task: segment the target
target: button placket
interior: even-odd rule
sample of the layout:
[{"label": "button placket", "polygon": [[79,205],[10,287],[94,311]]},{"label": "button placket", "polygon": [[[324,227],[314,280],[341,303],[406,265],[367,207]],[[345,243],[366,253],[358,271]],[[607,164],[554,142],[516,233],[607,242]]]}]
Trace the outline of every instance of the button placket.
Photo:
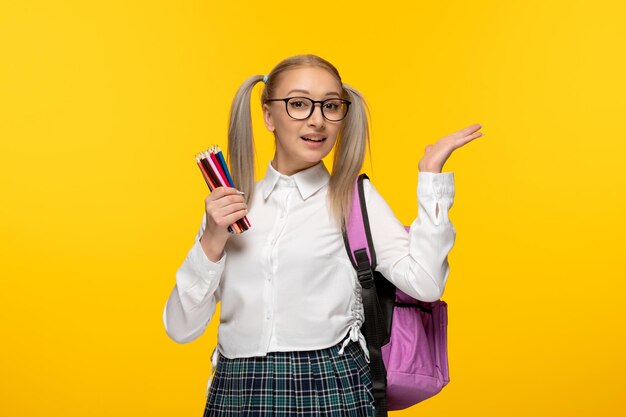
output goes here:
[{"label": "button placket", "polygon": [[265,278],[265,296],[266,294],[264,320],[266,323],[266,347],[270,345],[272,340],[271,335],[273,332],[273,319],[275,280],[277,269],[277,243],[284,230],[287,214],[287,204],[290,194],[296,188],[289,187],[275,190],[275,197],[280,211],[279,216],[269,237],[270,247],[268,251],[268,259],[269,269],[266,273]]},{"label": "button placket", "polygon": [[[279,230],[280,230],[281,225],[277,221],[269,232],[265,254],[267,268],[264,272],[264,282],[263,297],[264,307],[261,312],[264,323],[262,335],[263,340],[262,344],[267,350],[271,340],[271,335],[273,332],[271,319],[274,306],[274,292],[273,271],[275,268],[275,257],[273,256]],[[271,199],[277,199],[282,190],[280,189],[275,189],[272,195]]]},{"label": "button placket", "polygon": [[267,349],[272,344],[273,336],[274,305],[276,285],[277,263],[278,241],[284,232],[288,215],[288,208],[291,194],[296,190],[295,183],[283,184],[275,189],[272,196],[275,200],[278,211],[273,228],[268,236],[267,260],[269,268],[266,272],[265,277],[265,303],[264,320],[265,324],[264,339],[264,343]]},{"label": "button placket", "polygon": [[276,223],[276,230],[275,230],[272,238],[271,243],[274,247],[272,251],[273,253],[276,248],[275,246],[278,240],[284,231],[286,223],[286,219],[287,215],[290,196],[295,188],[291,187],[280,194],[278,199],[280,210],[279,219]]}]

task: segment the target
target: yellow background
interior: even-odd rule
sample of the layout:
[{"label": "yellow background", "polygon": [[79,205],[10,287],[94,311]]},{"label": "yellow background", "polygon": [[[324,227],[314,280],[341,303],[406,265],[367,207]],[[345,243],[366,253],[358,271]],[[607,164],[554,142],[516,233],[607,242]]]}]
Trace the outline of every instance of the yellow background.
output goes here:
[{"label": "yellow background", "polygon": [[[482,123],[485,136],[454,152],[443,170],[455,172],[456,198],[450,213],[458,238],[450,256],[451,272],[444,297],[449,305],[450,383],[440,394],[397,416],[613,416],[623,414],[625,359],[624,311],[625,153],[624,8],[619,1],[505,1],[385,2],[379,7],[358,2],[130,1],[2,1],[0,8],[0,252],[2,339],[0,362],[0,416],[201,416],[217,320],[194,343],[178,345],[166,336],[161,315],[178,269],[192,244],[203,213],[207,190],[193,155],[216,142],[226,147],[227,118],[233,94],[247,76],[267,73],[281,58],[300,53],[316,53],[338,66],[344,81],[363,91],[372,111],[372,155],[363,169],[406,225],[416,216],[417,163],[427,144],[475,122]],[[263,173],[273,152],[273,140],[263,126],[255,104],[258,175]]]}]

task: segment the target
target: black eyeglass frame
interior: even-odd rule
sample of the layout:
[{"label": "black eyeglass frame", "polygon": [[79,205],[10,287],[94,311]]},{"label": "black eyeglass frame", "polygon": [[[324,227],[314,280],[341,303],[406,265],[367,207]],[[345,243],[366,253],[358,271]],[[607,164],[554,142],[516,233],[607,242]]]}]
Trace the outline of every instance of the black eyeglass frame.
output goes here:
[{"label": "black eyeglass frame", "polygon": [[[273,101],[283,101],[285,104],[285,109],[289,117],[295,120],[305,120],[309,118],[314,113],[316,103],[320,103],[323,117],[327,120],[335,122],[336,121],[340,121],[344,119],[348,113],[351,101],[343,99],[337,98],[330,98],[323,100],[314,100],[310,98],[301,96],[297,96],[295,97],[291,97],[279,99],[267,99],[266,102]],[[293,117],[289,112],[288,107],[288,101],[295,98],[299,98],[308,100],[313,103],[309,115],[301,119]],[[338,100],[346,105],[346,110],[341,119],[336,120],[330,119],[325,115],[324,110],[324,103],[332,100]]]}]

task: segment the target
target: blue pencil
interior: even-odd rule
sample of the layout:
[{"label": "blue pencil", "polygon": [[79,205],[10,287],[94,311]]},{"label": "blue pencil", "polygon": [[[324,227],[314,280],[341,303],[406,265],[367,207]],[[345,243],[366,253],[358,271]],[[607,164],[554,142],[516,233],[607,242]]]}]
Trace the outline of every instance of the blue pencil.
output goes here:
[{"label": "blue pencil", "polygon": [[218,145],[217,147],[216,145],[217,151],[215,154],[220,162],[229,182],[231,187],[234,187],[234,183],[231,176],[227,166],[221,150]]}]

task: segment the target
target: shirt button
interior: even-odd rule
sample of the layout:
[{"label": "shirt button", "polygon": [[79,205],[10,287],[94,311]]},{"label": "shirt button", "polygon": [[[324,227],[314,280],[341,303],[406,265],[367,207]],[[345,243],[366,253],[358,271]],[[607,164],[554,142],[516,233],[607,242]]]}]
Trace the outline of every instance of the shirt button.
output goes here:
[{"label": "shirt button", "polygon": [[268,312],[266,315],[266,319],[268,319],[268,321],[271,317],[271,313]]},{"label": "shirt button", "polygon": [[281,219],[285,217],[285,213],[283,212],[281,212],[280,217]]}]

